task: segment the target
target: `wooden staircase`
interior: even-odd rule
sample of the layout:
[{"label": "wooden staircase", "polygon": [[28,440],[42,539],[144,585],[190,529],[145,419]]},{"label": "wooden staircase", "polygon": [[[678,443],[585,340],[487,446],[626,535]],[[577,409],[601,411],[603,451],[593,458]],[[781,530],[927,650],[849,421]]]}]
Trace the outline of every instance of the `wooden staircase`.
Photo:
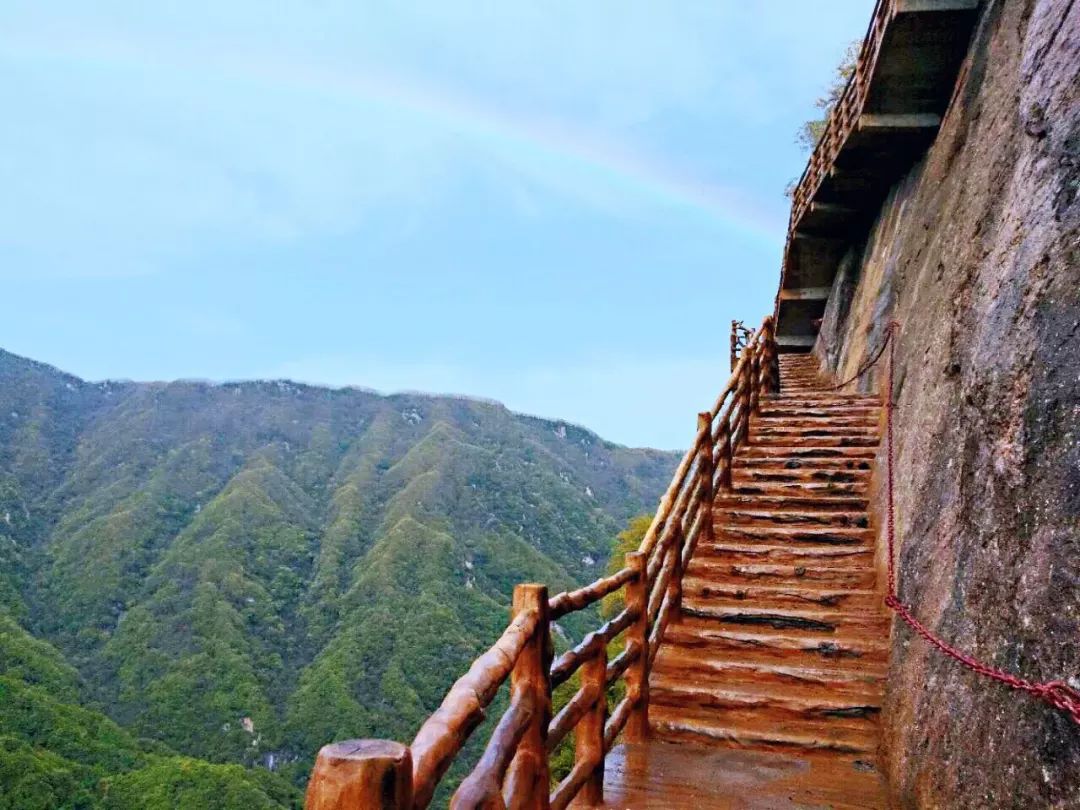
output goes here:
[{"label": "wooden staircase", "polygon": [[746,440],[734,457],[731,490],[721,490],[713,506],[713,536],[698,545],[684,575],[682,617],[667,628],[650,680],[650,727],[657,740],[799,754],[861,755],[871,760],[878,745],[878,721],[887,661],[888,623],[874,567],[874,538],[867,509],[869,479],[879,437],[879,399],[827,391],[810,355],[781,355],[781,392],[763,397]]},{"label": "wooden staircase", "polygon": [[[888,628],[868,511],[869,479],[879,440],[879,401],[874,397],[835,393],[818,375],[811,356],[779,356],[771,316],[742,345],[729,379],[711,408],[698,414],[698,432],[676,471],[637,550],[626,554],[623,568],[577,589],[551,595],[540,582],[516,585],[508,624],[498,640],[454,684],[408,745],[388,740],[349,740],[323,746],[308,784],[307,810],[371,807],[423,810],[434,802],[441,782],[504,684],[509,684],[509,704],[491,729],[483,754],[449,799],[452,810],[691,807],[697,810],[787,808],[864,810],[885,807],[883,782],[875,764],[887,655]],[[553,624],[618,592],[622,609],[553,658]],[[573,745],[573,766],[556,772],[551,752]]]}]

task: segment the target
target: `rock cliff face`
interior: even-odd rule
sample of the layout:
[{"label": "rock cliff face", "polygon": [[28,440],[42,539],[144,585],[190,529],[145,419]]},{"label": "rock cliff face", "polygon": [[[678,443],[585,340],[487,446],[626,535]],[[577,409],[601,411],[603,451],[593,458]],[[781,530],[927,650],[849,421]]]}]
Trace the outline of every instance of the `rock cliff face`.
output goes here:
[{"label": "rock cliff face", "polygon": [[[815,350],[824,367],[846,379],[880,345],[889,319],[902,323],[896,346],[898,571],[900,596],[938,635],[986,662],[1034,680],[1080,677],[1080,2],[1072,0],[990,0],[984,7],[942,129],[927,154],[892,191],[867,237],[842,263]],[[894,620],[889,684],[884,716],[891,791],[898,807],[989,808],[1080,808],[1080,728],[1059,710],[959,667]],[[874,391],[883,377],[877,370],[860,383]]]}]

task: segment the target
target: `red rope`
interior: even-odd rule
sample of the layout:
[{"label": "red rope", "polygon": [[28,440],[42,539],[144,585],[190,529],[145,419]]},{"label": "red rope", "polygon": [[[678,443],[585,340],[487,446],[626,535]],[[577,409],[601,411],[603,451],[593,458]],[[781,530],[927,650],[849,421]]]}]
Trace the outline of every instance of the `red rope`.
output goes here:
[{"label": "red rope", "polygon": [[1080,692],[1061,680],[1038,682],[1025,679],[983,663],[952,646],[937,636],[915,617],[910,608],[901,602],[897,594],[895,563],[894,447],[893,427],[894,423],[893,379],[895,355],[893,337],[900,324],[894,321],[889,324],[883,344],[873,359],[860,370],[858,377],[877,361],[887,344],[889,351],[889,362],[885,402],[887,419],[887,530],[888,552],[888,593],[885,602],[912,630],[940,651],[972,671],[1017,690],[1029,693],[1068,714],[1075,723],[1080,724]]}]

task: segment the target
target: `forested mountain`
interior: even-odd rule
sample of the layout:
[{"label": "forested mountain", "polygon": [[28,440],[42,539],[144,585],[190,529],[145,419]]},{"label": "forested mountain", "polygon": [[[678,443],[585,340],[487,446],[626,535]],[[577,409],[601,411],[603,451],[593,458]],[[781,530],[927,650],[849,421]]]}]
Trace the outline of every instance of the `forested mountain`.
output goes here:
[{"label": "forested mountain", "polygon": [[673,454],[615,446],[576,426],[512,413],[496,403],[458,398],[380,394],[275,381],[235,383],[90,383],[0,350],[0,789],[0,793],[61,797],[37,806],[124,806],[125,796],[160,796],[161,807],[187,796],[188,806],[281,806],[293,802],[316,748],[335,737],[382,736],[406,739],[476,654],[501,632],[513,584],[534,579],[559,590],[600,574],[613,538],[628,518],[653,506],[678,460]]}]

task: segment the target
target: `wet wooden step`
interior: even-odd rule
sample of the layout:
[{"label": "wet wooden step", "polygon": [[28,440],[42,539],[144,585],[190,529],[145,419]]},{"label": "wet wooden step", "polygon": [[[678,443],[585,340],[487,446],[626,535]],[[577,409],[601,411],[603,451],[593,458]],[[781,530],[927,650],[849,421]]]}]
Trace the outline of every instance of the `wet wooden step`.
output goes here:
[{"label": "wet wooden step", "polygon": [[716,522],[714,526],[714,537],[713,541],[699,543],[698,548],[705,549],[712,543],[741,542],[751,542],[758,541],[771,544],[787,543],[796,544],[837,545],[872,545],[874,538],[873,531],[867,528],[846,526],[792,526],[772,524],[766,525],[754,525]]},{"label": "wet wooden step", "polygon": [[763,472],[826,472],[830,471],[845,472],[871,472],[874,457],[863,453],[861,457],[851,457],[839,456],[814,458],[803,455],[787,457],[775,454],[758,457],[737,455],[733,469],[733,477],[744,471],[748,473],[759,470]]},{"label": "wet wooden step", "polygon": [[829,512],[833,511],[865,513],[868,502],[866,495],[858,493],[844,493],[826,486],[799,491],[767,492],[761,490],[746,492],[743,488],[730,492],[720,494],[714,501],[714,515],[733,509],[774,510],[805,510]]},{"label": "wet wooden step", "polygon": [[882,597],[871,589],[832,588],[808,583],[762,585],[714,581],[697,573],[688,573],[684,580],[683,590],[685,597],[698,599],[714,607],[738,608],[752,605],[754,610],[816,608],[861,611],[875,611],[882,602]]},{"label": "wet wooden step", "polygon": [[785,542],[740,542],[733,539],[722,538],[710,543],[699,543],[691,565],[698,561],[731,565],[756,564],[789,566],[808,570],[818,566],[851,570],[868,570],[873,566],[874,548],[866,543],[823,544],[805,542],[795,545]]},{"label": "wet wooden step", "polygon": [[755,724],[723,723],[723,715],[708,711],[696,711],[659,705],[654,708],[650,706],[650,725],[659,740],[684,741],[756,750],[788,751],[806,753],[824,752],[851,753],[873,753],[877,745],[877,732],[818,723],[796,721],[778,722],[765,715]]},{"label": "wet wooden step", "polygon": [[719,556],[708,557],[696,555],[687,567],[686,578],[698,578],[716,583],[725,583],[746,585],[753,584],[785,586],[812,584],[816,587],[873,590],[876,583],[876,571],[871,565],[870,555],[863,555],[857,564],[846,567],[828,565],[829,558],[816,557],[799,564],[781,564],[750,562],[740,563],[730,562]]},{"label": "wet wooden step", "polygon": [[872,634],[879,633],[888,638],[888,629],[885,617],[877,613],[865,613],[825,608],[785,608],[750,605],[740,606],[719,605],[710,600],[687,594],[683,598],[682,611],[684,615],[701,621],[714,622],[727,628],[766,628],[787,633],[831,634],[842,633],[852,634],[865,633]]},{"label": "wet wooden step", "polygon": [[887,806],[883,779],[867,755],[812,754],[743,750],[733,748],[651,740],[643,744],[615,746],[605,763],[604,807],[608,810],[821,810],[879,810]]},{"label": "wet wooden step", "polygon": [[878,420],[882,409],[880,404],[860,404],[856,405],[840,403],[831,404],[825,403],[790,405],[779,400],[763,401],[759,405],[755,418],[772,419],[792,418],[797,419],[816,419],[853,418],[871,420]]},{"label": "wet wooden step", "polygon": [[888,669],[884,662],[841,661],[837,662],[809,662],[802,664],[772,660],[756,660],[743,654],[729,651],[709,652],[700,649],[665,645],[658,654],[653,672],[658,682],[668,678],[689,685],[717,685],[727,688],[748,688],[779,690],[783,695],[791,697],[841,697],[856,704],[880,705]]},{"label": "wet wooden step", "polygon": [[749,438],[750,443],[756,443],[767,438],[790,437],[802,440],[813,438],[841,438],[846,437],[878,439],[879,433],[877,425],[850,425],[840,424],[798,425],[779,422],[775,424],[761,420],[752,423]]},{"label": "wet wooden step", "polygon": [[758,413],[754,415],[753,421],[755,425],[765,427],[803,427],[807,428],[830,427],[848,427],[877,428],[879,424],[879,418],[877,412],[870,412],[855,414],[848,414],[844,413],[823,415],[808,415],[799,411],[785,411],[780,413]]},{"label": "wet wooden step", "polygon": [[786,460],[795,459],[823,459],[827,458],[840,459],[863,459],[872,460],[876,455],[876,440],[872,445],[849,446],[832,445],[828,446],[816,445],[801,445],[797,443],[788,443],[780,445],[766,444],[747,444],[740,447],[736,456],[737,460],[766,458],[775,459],[782,458]]},{"label": "wet wooden step", "polygon": [[879,663],[887,661],[888,635],[875,632],[849,633],[805,633],[782,632],[760,627],[735,628],[715,622],[688,616],[668,628],[663,643],[712,653],[729,652],[745,656],[748,660],[785,662],[791,665],[827,662],[856,661],[863,663]]},{"label": "wet wooden step", "polygon": [[868,503],[869,487],[868,477],[860,481],[814,480],[793,480],[781,481],[759,480],[743,476],[737,477],[733,476],[732,496],[754,495],[759,496],[766,500],[780,498],[793,498],[798,499],[819,496],[846,496],[851,499],[860,499],[864,505]]},{"label": "wet wooden step", "polygon": [[770,509],[766,504],[760,508],[728,506],[719,503],[714,509],[715,520],[725,527],[736,526],[753,526],[757,527],[784,526],[846,528],[869,528],[869,519],[866,510],[845,511],[838,509],[782,508]]},{"label": "wet wooden step", "polygon": [[794,432],[788,433],[776,432],[752,431],[747,447],[752,448],[756,446],[762,447],[809,448],[813,449],[832,448],[852,449],[865,447],[876,448],[880,440],[876,432],[855,434],[847,434],[839,430],[835,432],[823,431],[811,431],[803,433]]},{"label": "wet wooden step", "polygon": [[839,694],[824,688],[800,693],[788,685],[767,683],[719,685],[677,676],[660,674],[650,680],[650,712],[654,705],[703,711],[727,724],[748,727],[761,727],[766,719],[776,724],[800,724],[805,730],[840,727],[873,735],[876,730],[880,713],[880,692],[873,692],[864,696]]}]

